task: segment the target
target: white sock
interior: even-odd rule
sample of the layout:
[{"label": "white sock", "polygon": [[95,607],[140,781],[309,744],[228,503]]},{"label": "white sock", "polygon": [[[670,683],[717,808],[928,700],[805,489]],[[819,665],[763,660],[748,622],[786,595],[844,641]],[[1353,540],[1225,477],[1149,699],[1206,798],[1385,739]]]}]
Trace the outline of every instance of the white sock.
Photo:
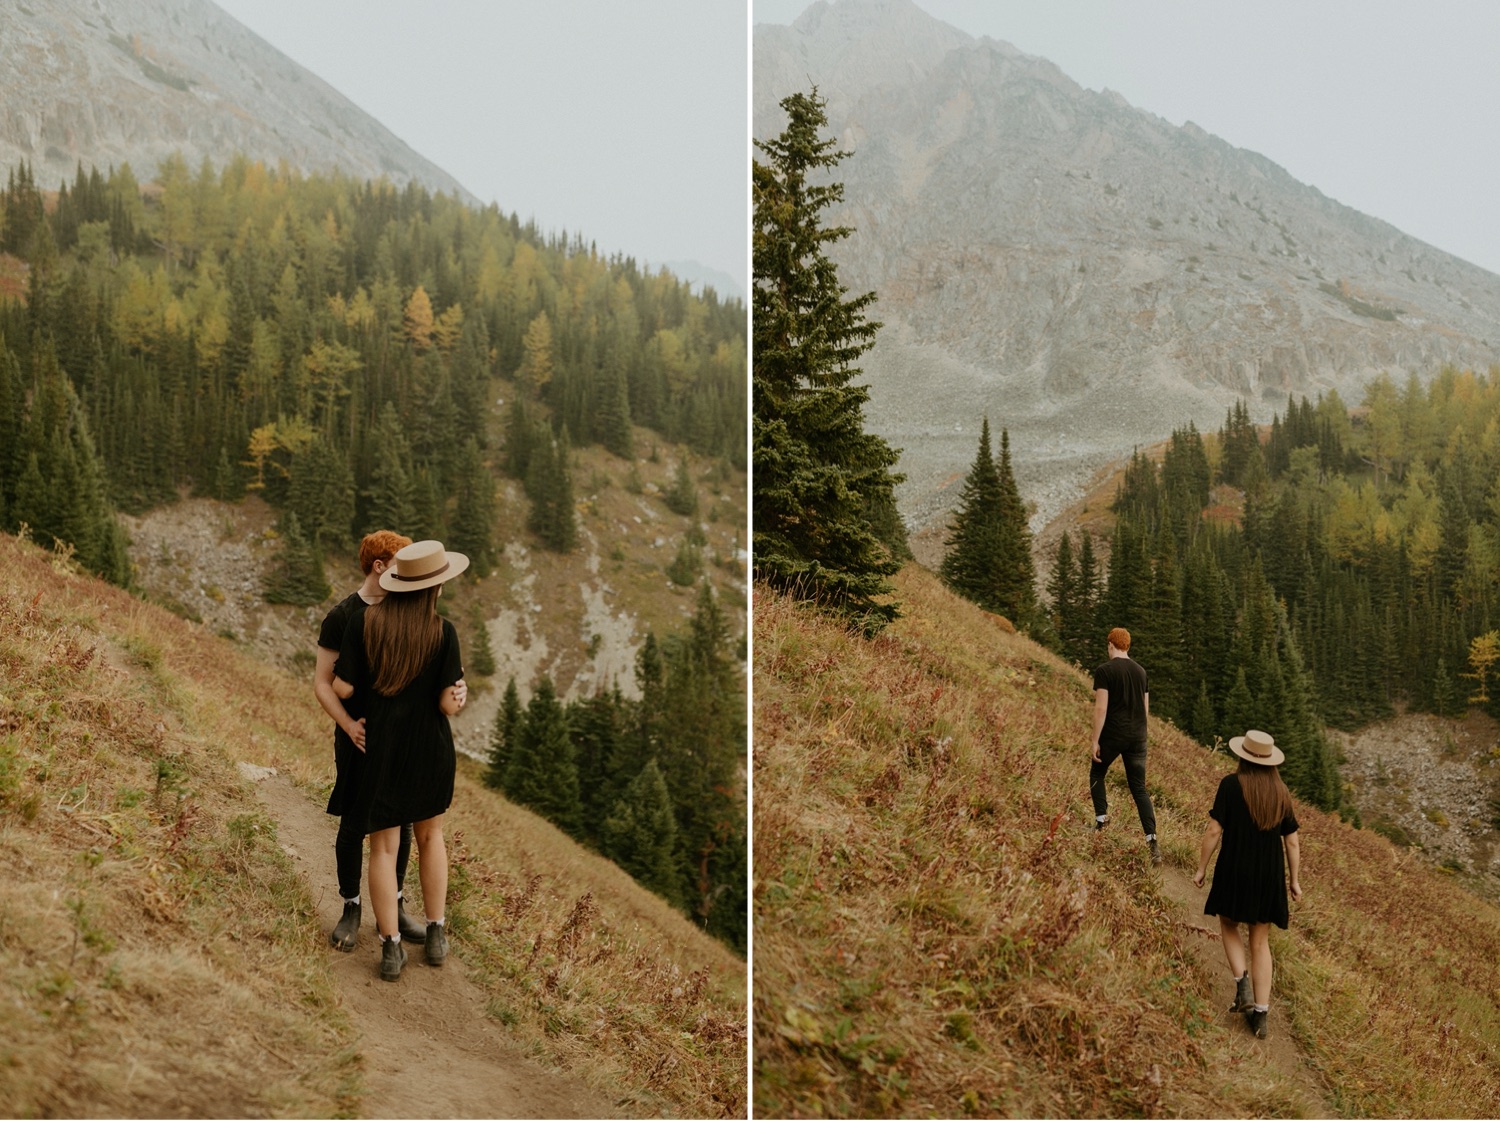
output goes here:
[{"label": "white sock", "polygon": [[1258,1012],[1268,1012],[1268,1004],[1252,1004],[1252,1010]]},{"label": "white sock", "polygon": [[1148,842],[1157,840],[1157,835],[1153,833],[1147,835],[1146,839]]},{"label": "white sock", "polygon": [[445,925],[445,918],[440,918],[436,920],[429,920],[429,924],[435,924],[441,926]]},{"label": "white sock", "polygon": [[1108,814],[1102,815],[1096,815],[1096,822],[1104,822],[1108,820]]},{"label": "white sock", "polygon": [[382,941],[387,942],[391,942],[399,944],[401,941],[401,936],[399,932],[392,936],[386,936],[382,935]]},{"label": "white sock", "polygon": [[357,895],[356,896],[343,900],[347,904],[359,905],[361,901],[361,897]]}]

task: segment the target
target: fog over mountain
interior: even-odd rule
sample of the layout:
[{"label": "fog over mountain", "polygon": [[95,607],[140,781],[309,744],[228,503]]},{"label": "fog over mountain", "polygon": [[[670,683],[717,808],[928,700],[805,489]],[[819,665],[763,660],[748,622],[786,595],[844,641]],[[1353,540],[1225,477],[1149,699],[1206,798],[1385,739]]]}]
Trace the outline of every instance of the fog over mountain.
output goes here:
[{"label": "fog over mountain", "polygon": [[8,0],[0,11],[0,164],[31,161],[38,185],[53,190],[65,176],[71,183],[78,161],[101,168],[128,162],[139,180],[150,180],[162,158],[180,150],[194,172],[206,156],[217,168],[238,152],[273,165],[282,160],[304,172],[338,167],[359,178],[387,177],[398,186],[412,181],[474,201],[462,186],[338,92],[206,0]]},{"label": "fog over mountain", "polygon": [[1262,421],[1296,395],[1336,389],[1352,404],[1376,373],[1432,375],[1444,362],[1483,369],[1500,360],[1500,278],[1300,184],[1266,156],[1234,147],[1190,123],[1178,127],[1112,93],[1085,90],[1050,63],[993,39],[972,37],[927,15],[907,0],[844,0],[813,5],[791,26],[756,25],[754,47],[754,133],[763,139],[784,127],[778,100],[815,83],[827,99],[831,133],[853,154],[837,169],[847,204],[831,218],[857,230],[833,251],[851,291],[877,290],[875,316],[886,324],[865,364],[869,425],[903,449],[901,505],[909,524],[920,528],[946,516],[975,452],[981,414],[1010,431],[1019,482],[1044,519],[1070,501],[1097,467],[1190,421],[1215,429],[1239,396]]}]

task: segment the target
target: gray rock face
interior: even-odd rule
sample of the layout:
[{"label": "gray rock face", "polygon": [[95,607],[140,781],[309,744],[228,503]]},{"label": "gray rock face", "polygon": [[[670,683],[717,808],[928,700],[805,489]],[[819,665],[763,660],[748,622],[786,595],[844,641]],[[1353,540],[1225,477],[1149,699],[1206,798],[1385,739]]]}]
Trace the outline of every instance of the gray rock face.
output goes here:
[{"label": "gray rock face", "polygon": [[412,180],[475,201],[453,178],[421,156],[319,78],[293,62],[207,0],[8,0],[0,6],[0,164],[31,161],[39,186],[52,189],[65,177],[70,183],[79,161],[104,168],[127,162],[142,182],[154,177],[160,160],[179,150],[193,172],[205,156],[218,168],[238,152],[274,167],[281,161],[304,172],[339,168],[359,178],[387,177],[400,187]]},{"label": "gray rock face", "polygon": [[852,155],[837,168],[847,205],[831,218],[857,231],[833,250],[850,291],[876,290],[883,330],[864,367],[872,393],[866,421],[903,450],[901,508],[913,529],[945,518],[975,451],[981,414],[1010,431],[1019,484],[1043,521],[1074,499],[1097,467],[1190,421],[1216,429],[1239,396],[1263,422],[1291,396],[1337,389],[1351,405],[1378,372],[1431,376],[1444,362],[1483,370],[1500,359],[1500,278],[1328,198],[1256,153],[1233,147],[1190,123],[1178,128],[1111,93],[1084,90],[1050,63],[988,38],[975,39],[927,16],[907,0],[842,0],[813,6],[791,27],[757,26],[754,45],[754,132],[763,139],[784,127],[779,99],[815,83],[827,99],[831,132]]}]

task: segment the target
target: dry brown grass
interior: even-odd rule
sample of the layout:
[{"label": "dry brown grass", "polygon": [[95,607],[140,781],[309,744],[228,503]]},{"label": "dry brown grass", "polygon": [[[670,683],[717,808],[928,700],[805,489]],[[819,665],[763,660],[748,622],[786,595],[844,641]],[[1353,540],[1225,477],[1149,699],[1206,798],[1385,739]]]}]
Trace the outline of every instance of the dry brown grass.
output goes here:
[{"label": "dry brown grass", "polygon": [[[1283,1115],[1334,1110],[1346,1115],[1494,1116],[1500,1107],[1494,1055],[1500,1054],[1500,913],[1399,854],[1385,840],[1302,807],[1305,903],[1278,939],[1276,994],[1326,1101],[1309,1101],[1304,1074],[1246,1062],[1243,1032],[1226,1031],[1220,1009],[1230,990],[1226,970],[1205,970],[1187,939],[1196,938],[1150,868],[1117,767],[1111,779],[1116,828],[1095,835],[1087,792],[1088,682],[1022,636],[1009,635],[912,566],[896,582],[905,617],[874,641],[864,641],[760,588],[755,607],[755,1105],[758,1115]],[[1190,868],[1214,788],[1231,763],[1159,724],[1153,733],[1150,783],[1168,860]]]},{"label": "dry brown grass", "polygon": [[308,894],[274,842],[275,832],[223,747],[223,729],[194,720],[185,691],[170,679],[151,615],[123,592],[57,572],[41,550],[0,537],[7,587],[0,595],[0,853],[9,871],[0,890],[0,944],[8,1011],[0,1026],[0,1100],[7,1115],[343,1116],[358,1106],[360,1080],[351,1027],[336,1004]]},{"label": "dry brown grass", "polygon": [[[379,1109],[361,1101],[355,1030],[339,1011],[309,890],[296,878],[236,761],[274,766],[321,800],[332,783],[330,730],[305,681],[248,657],[232,644],[107,585],[59,570],[46,552],[0,536],[0,560],[11,579],[0,597],[0,842],[14,872],[0,891],[0,959],[17,1011],[0,1028],[0,1102],[16,1115],[347,1115]],[[510,1027],[518,1048],[610,1091],[628,1114],[743,1115],[746,1101],[745,964],[612,866],[479,785],[465,766],[450,819],[453,947],[491,993],[490,1014]]]}]

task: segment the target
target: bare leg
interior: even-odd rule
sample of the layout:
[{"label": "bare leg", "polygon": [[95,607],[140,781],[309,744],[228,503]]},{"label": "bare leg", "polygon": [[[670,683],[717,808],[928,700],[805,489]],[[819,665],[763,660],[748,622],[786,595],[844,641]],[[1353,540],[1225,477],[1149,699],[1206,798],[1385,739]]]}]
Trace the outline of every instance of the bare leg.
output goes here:
[{"label": "bare leg", "polygon": [[420,878],[427,921],[432,922],[443,920],[448,879],[448,865],[443,829],[443,814],[413,824],[414,832],[419,852]]},{"label": "bare leg", "polygon": [[1270,923],[1250,924],[1249,937],[1252,968],[1251,969],[1255,1004],[1263,1006],[1268,1005],[1272,984],[1272,959],[1269,943]]},{"label": "bare leg", "polygon": [[401,828],[393,827],[370,834],[369,892],[380,934],[385,937],[393,936],[398,932],[397,917],[396,855],[400,842]]},{"label": "bare leg", "polygon": [[1246,952],[1240,933],[1238,922],[1221,915],[1219,919],[1221,930],[1221,941],[1227,961],[1236,981],[1246,973]]}]

